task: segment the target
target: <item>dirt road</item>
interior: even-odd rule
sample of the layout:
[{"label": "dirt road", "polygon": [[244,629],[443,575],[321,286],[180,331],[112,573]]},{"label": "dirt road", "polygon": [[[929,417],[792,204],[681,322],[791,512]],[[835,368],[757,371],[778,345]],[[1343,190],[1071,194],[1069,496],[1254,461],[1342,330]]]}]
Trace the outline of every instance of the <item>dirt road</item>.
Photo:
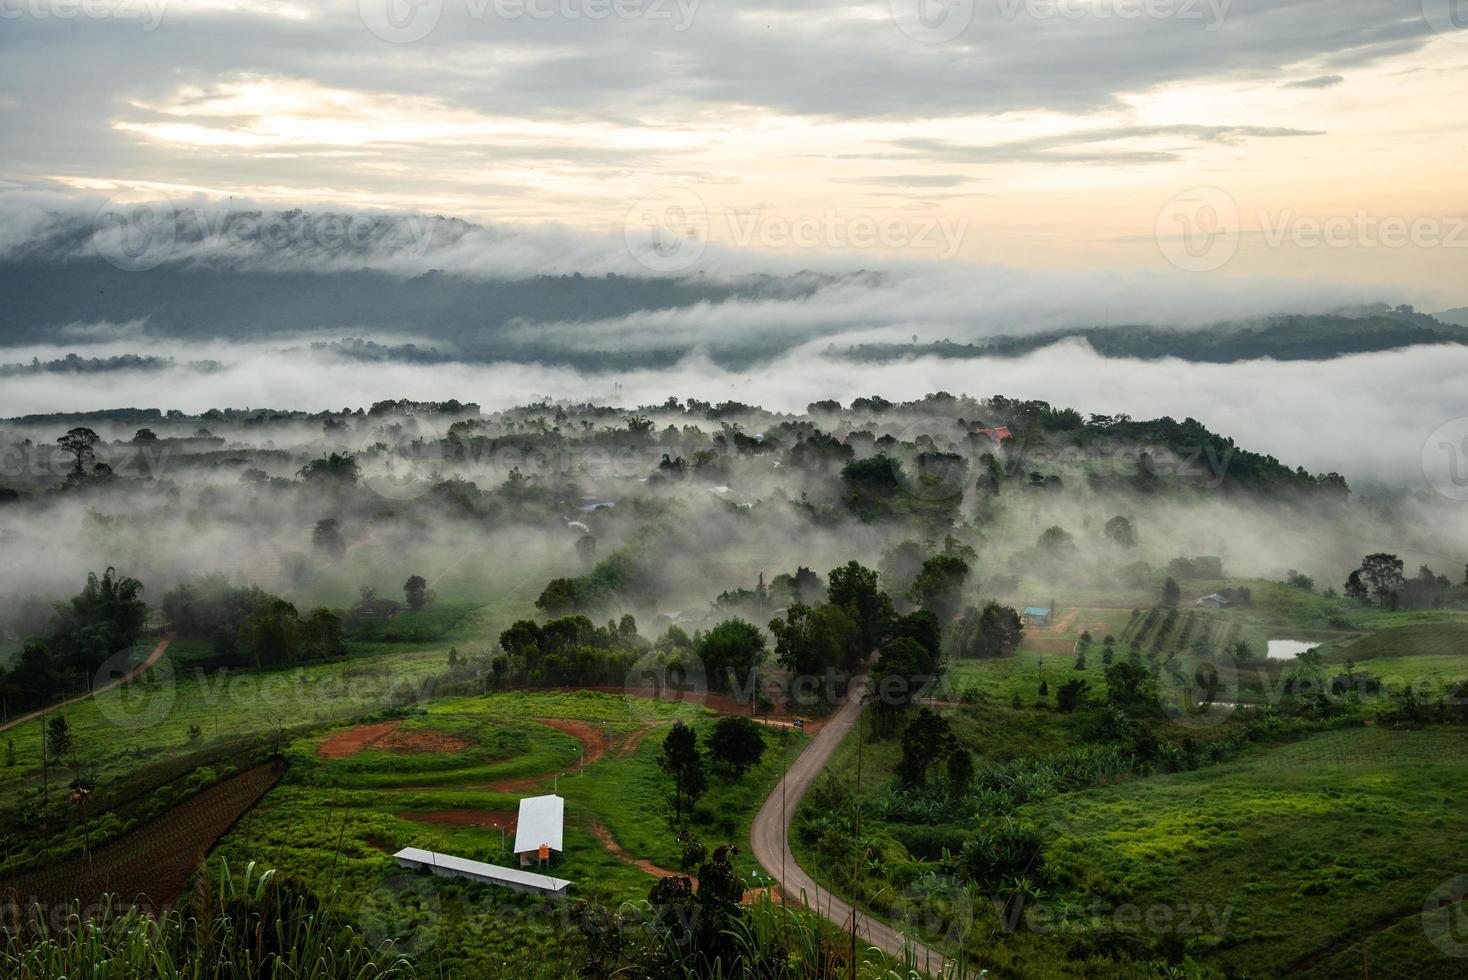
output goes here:
[{"label": "dirt road", "polygon": [[[158,662],[174,638],[174,634],[170,633],[164,636],[151,652],[145,661],[120,678],[109,682],[85,694],[58,703],[45,709],[47,713],[84,701],[91,697],[108,692],[139,677]],[[41,711],[37,710],[11,720],[0,726],[2,732],[40,717]]]},{"label": "dirt road", "polygon": [[[849,904],[819,887],[812,877],[796,862],[788,843],[792,820],[801,800],[816,778],[824,769],[845,735],[851,731],[862,712],[863,704],[859,697],[851,699],[833,715],[790,766],[786,774],[762,806],[751,827],[751,851],[766,871],[780,883],[781,891],[793,901],[800,901],[843,929],[851,930],[853,910]],[[913,940],[905,942],[902,934],[887,924],[858,911],[856,915],[856,931],[861,940],[901,960],[905,945],[912,949],[918,968],[935,977],[944,977],[945,959],[941,953]]]}]

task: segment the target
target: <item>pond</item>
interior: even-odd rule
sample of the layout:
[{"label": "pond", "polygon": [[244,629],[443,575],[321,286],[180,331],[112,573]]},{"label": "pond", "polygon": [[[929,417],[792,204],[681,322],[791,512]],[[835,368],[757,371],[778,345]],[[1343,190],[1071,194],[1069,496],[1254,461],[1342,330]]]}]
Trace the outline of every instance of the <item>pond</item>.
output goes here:
[{"label": "pond", "polygon": [[1276,639],[1267,641],[1267,659],[1293,659],[1299,654],[1322,645],[1319,641],[1305,641],[1286,639]]}]

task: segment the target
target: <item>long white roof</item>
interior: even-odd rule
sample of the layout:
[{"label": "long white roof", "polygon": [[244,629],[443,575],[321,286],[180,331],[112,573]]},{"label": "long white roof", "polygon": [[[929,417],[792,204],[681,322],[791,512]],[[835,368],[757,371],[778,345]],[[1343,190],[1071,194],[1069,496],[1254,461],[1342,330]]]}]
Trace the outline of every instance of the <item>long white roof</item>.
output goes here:
[{"label": "long white roof", "polygon": [[550,891],[559,891],[570,885],[569,881],[517,869],[488,864],[437,852],[407,846],[395,854],[395,858],[419,864],[426,867],[435,867],[462,874],[484,879],[513,883]]},{"label": "long white roof", "polygon": [[521,799],[513,850],[515,854],[537,851],[541,845],[547,845],[557,851],[563,851],[564,799],[556,795],[549,795]]}]

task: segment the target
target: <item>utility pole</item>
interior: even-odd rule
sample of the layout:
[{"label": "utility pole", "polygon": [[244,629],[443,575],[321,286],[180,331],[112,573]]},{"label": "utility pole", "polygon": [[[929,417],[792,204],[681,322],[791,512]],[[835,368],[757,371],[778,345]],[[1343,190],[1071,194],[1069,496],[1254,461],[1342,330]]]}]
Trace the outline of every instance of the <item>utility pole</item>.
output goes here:
[{"label": "utility pole", "polygon": [[[862,857],[860,839],[861,785],[862,763],[862,745],[864,738],[862,719],[859,712],[857,719],[857,758],[856,787],[854,799],[854,840],[856,841],[855,864],[852,881],[854,886],[860,871]],[[857,960],[857,909],[854,901],[852,905],[849,972],[851,980],[856,980]]]}]

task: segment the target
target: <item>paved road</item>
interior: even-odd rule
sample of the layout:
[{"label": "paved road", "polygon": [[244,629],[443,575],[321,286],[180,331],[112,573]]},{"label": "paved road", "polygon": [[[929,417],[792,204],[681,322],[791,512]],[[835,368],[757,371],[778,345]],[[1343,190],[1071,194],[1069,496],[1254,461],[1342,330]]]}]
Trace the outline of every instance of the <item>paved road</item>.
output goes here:
[{"label": "paved road", "polygon": [[[756,816],[751,829],[751,852],[768,873],[780,883],[781,892],[790,900],[800,901],[843,929],[851,929],[853,911],[849,904],[819,887],[812,877],[796,862],[788,843],[792,821],[801,800],[818,775],[822,772],[845,735],[851,731],[863,710],[862,700],[857,696],[846,703],[826,723],[792,764]],[[858,911],[856,915],[856,932],[866,943],[902,960],[905,945],[913,950],[918,968],[937,978],[944,975],[945,960],[941,953],[915,941],[904,941],[904,935],[889,925]]]},{"label": "paved road", "polygon": [[[146,660],[125,675],[96,688],[87,693],[58,703],[45,709],[48,714],[60,708],[75,704],[94,696],[110,691],[137,678],[158,662],[173,639],[175,634],[169,633],[163,637],[151,652]],[[0,726],[0,733],[39,717],[42,711],[38,710],[11,720]]]}]

